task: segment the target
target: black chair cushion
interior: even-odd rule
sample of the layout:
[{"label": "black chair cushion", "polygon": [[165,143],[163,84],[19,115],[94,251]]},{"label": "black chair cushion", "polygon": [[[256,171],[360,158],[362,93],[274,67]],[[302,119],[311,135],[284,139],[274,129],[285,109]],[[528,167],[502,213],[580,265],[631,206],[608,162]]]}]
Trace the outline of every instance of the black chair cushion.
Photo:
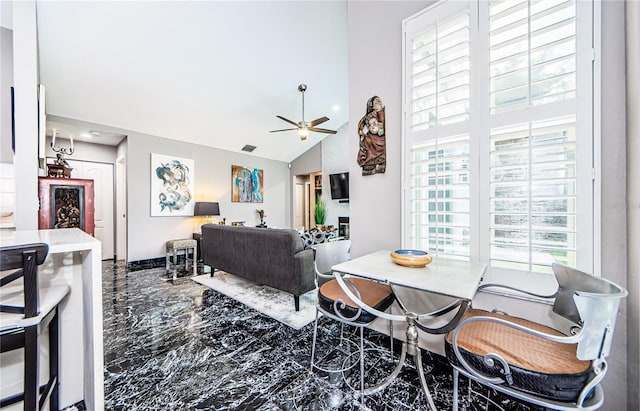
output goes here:
[{"label": "black chair cushion", "polygon": [[[488,376],[500,376],[501,367],[497,364],[491,367],[484,362],[483,356],[488,353],[496,353],[503,357],[510,366],[513,378],[513,384],[511,388],[557,401],[573,402],[577,400],[580,392],[592,376],[591,362],[578,360],[576,356],[577,345],[552,342],[494,322],[478,321],[464,326],[458,334],[457,343],[465,360],[475,369]],[[476,309],[468,309],[462,320],[475,316],[485,316],[499,318],[552,335],[563,336],[560,332],[549,327],[523,319],[502,314],[498,314]],[[453,331],[447,334],[445,342],[446,355],[450,362],[461,367],[452,346]]]},{"label": "black chair cushion", "polygon": [[[394,299],[393,291],[390,286],[365,279],[353,278],[347,279],[355,286],[360,294],[361,300],[367,305],[380,311],[384,311],[393,303]],[[344,292],[336,280],[332,279],[321,285],[318,293],[318,297],[321,308],[327,312],[337,315],[334,305],[335,301],[342,300],[346,305],[344,309],[340,306],[338,307],[341,314],[347,318],[351,318],[357,315],[358,307]],[[377,317],[372,314],[362,310],[359,316],[351,321],[366,324],[374,321]]]}]

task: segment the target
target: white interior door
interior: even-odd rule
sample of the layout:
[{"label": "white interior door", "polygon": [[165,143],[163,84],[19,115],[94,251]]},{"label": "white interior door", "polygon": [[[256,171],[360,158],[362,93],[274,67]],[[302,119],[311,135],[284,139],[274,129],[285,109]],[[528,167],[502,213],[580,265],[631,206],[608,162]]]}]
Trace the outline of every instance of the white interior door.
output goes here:
[{"label": "white interior door", "polygon": [[123,157],[116,161],[116,214],[116,231],[115,235],[116,239],[116,260],[127,260],[126,252],[127,248],[127,231],[126,208],[126,165],[125,158]]},{"label": "white interior door", "polygon": [[113,164],[79,161],[66,159],[72,169],[72,178],[90,179],[94,181],[94,202],[95,206],[94,217],[94,236],[102,243],[102,259],[110,259],[114,258],[114,171]]},{"label": "white interior door", "polygon": [[304,226],[304,217],[303,219],[304,213],[304,188],[303,184],[296,184],[295,189],[295,220],[294,228],[296,229]]}]

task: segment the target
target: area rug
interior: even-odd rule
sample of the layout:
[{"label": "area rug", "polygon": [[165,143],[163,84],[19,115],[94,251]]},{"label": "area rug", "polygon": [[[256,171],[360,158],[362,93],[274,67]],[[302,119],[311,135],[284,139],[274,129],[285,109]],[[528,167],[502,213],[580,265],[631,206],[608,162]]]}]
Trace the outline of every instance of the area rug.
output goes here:
[{"label": "area rug", "polygon": [[300,329],[315,320],[316,294],[313,290],[300,296],[300,310],[296,312],[293,295],[265,285],[259,285],[253,282],[223,271],[217,271],[213,278],[208,274],[192,277],[193,281],[211,288],[295,329]]}]

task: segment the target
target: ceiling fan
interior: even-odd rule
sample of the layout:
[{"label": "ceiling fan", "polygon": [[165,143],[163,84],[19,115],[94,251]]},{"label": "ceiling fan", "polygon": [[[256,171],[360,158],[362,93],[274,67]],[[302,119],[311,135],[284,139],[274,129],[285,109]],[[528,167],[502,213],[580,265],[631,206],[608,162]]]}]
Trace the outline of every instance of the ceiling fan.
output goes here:
[{"label": "ceiling fan", "polygon": [[301,140],[306,140],[306,139],[310,132],[316,132],[328,134],[336,134],[336,131],[317,127],[316,126],[329,120],[329,117],[322,117],[305,123],[304,116],[304,94],[307,88],[306,84],[300,84],[298,87],[298,91],[302,92],[302,120],[297,123],[284,117],[277,115],[276,117],[297,127],[293,128],[274,130],[269,132],[276,132],[297,130],[299,136]]}]

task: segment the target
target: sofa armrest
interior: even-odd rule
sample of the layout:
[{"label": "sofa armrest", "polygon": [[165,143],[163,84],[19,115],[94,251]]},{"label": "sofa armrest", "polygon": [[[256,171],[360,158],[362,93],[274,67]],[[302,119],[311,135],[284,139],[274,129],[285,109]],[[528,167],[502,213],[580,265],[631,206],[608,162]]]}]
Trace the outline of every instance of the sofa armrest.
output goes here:
[{"label": "sofa armrest", "polygon": [[299,292],[298,296],[315,288],[314,273],[314,249],[305,249],[294,254],[295,277],[294,281],[298,282],[297,288]]}]

